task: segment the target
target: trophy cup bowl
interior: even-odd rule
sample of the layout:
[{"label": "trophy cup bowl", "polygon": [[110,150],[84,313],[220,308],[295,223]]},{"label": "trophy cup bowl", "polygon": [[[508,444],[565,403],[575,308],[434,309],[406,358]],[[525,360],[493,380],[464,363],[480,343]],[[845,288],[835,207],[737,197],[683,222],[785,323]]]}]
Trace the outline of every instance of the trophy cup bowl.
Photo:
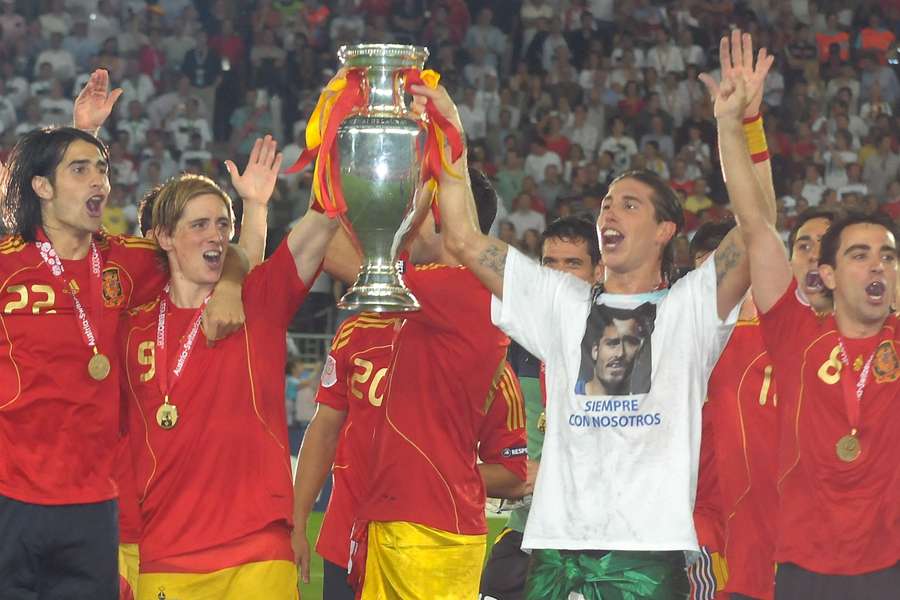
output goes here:
[{"label": "trophy cup bowl", "polygon": [[428,55],[427,48],[404,45],[362,44],[341,47],[338,54],[343,67],[364,70],[363,84],[367,89],[368,105],[354,111],[338,125],[336,139],[339,161],[339,177],[347,209],[341,221],[352,242],[363,257],[363,264],[354,284],[337,304],[340,308],[379,312],[399,312],[419,310],[420,304],[404,284],[396,266],[399,253],[408,242],[430,207],[432,193],[420,178],[427,131],[421,117],[411,112],[405,102],[403,69],[423,67]]}]

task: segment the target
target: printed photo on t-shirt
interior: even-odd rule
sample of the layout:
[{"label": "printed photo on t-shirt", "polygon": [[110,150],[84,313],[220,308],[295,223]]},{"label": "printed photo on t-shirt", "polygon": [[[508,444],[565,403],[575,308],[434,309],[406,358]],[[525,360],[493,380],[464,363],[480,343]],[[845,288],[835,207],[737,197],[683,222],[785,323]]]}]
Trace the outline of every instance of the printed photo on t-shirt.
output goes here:
[{"label": "printed photo on t-shirt", "polygon": [[605,305],[594,305],[589,315],[584,337],[581,344],[581,365],[575,391],[577,395],[600,396],[618,396],[644,394],[650,392],[652,363],[651,340],[656,314],[656,304],[647,302],[633,309],[616,308]]}]

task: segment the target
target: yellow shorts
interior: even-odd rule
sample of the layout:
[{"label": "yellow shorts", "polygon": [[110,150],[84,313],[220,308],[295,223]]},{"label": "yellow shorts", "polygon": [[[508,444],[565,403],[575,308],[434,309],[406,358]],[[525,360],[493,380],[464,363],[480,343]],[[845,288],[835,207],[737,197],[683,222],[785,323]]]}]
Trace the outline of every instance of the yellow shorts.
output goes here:
[{"label": "yellow shorts", "polygon": [[131,589],[131,596],[126,595],[123,597],[137,598],[137,589],[139,569],[139,548],[137,544],[120,544],[118,548],[118,555],[119,573],[122,578],[126,580]]},{"label": "yellow shorts", "polygon": [[272,560],[245,564],[209,573],[143,573],[139,575],[137,600],[295,600],[299,599],[297,568],[293,562],[281,560]]},{"label": "yellow shorts", "polygon": [[486,549],[486,535],[458,535],[407,522],[370,522],[368,533],[368,544],[362,600],[472,600],[478,597],[480,580]]}]

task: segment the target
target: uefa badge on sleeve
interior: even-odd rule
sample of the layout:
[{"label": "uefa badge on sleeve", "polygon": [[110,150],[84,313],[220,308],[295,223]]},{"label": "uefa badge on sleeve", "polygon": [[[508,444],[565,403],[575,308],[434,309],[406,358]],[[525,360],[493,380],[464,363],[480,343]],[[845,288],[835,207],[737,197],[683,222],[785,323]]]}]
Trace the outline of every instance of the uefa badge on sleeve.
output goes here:
[{"label": "uefa badge on sleeve", "polygon": [[329,355],[326,360],[321,376],[321,385],[326,388],[330,388],[337,382],[336,367],[336,362],[332,355]]}]

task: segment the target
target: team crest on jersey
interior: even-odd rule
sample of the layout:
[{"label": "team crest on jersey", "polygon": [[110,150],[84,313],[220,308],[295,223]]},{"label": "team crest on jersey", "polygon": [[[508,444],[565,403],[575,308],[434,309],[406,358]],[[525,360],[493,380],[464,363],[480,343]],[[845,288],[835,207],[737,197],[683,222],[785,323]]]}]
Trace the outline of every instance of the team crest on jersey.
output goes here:
[{"label": "team crest on jersey", "polygon": [[900,361],[894,348],[893,341],[888,340],[881,343],[876,350],[873,362],[873,371],[876,382],[881,383],[896,381],[900,376]]},{"label": "team crest on jersey", "polygon": [[336,361],[331,354],[327,358],[321,374],[321,385],[326,388],[330,388],[337,382],[336,367]]},{"label": "team crest on jersey", "polygon": [[111,267],[103,270],[102,275],[102,291],[105,308],[113,308],[122,306],[124,302],[124,293],[119,274],[119,269],[115,267]]}]

